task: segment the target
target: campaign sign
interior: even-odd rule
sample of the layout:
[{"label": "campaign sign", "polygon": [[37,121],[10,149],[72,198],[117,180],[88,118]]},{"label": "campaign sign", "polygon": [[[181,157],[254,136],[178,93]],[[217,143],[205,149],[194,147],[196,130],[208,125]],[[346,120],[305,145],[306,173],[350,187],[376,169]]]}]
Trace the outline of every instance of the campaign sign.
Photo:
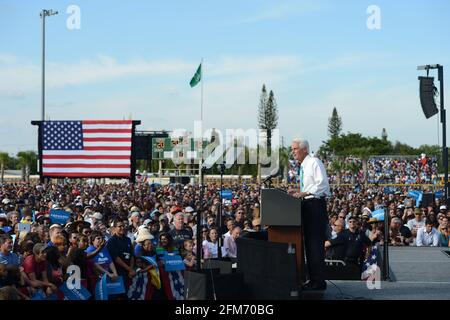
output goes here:
[{"label": "campaign sign", "polygon": [[376,218],[379,221],[384,221],[384,218],[385,214],[384,209],[378,209],[380,210],[373,211],[372,214],[372,218]]},{"label": "campaign sign", "polygon": [[99,281],[97,282],[95,290],[95,299],[98,300],[108,300],[107,281],[106,277],[108,276],[105,274],[103,274],[103,275]]},{"label": "campaign sign", "polygon": [[231,200],[232,198],[232,190],[228,189],[225,189],[221,191],[221,193],[222,199],[226,199]]},{"label": "campaign sign", "polygon": [[42,289],[39,289],[31,298],[31,300],[46,300],[46,296]]},{"label": "campaign sign", "polygon": [[108,295],[111,295],[122,294],[126,292],[125,290],[124,281],[122,276],[119,276],[117,280],[115,281],[107,280],[106,286]]},{"label": "campaign sign", "polygon": [[78,289],[74,288],[75,289],[70,289],[68,288],[66,283],[64,282],[59,288],[64,294],[65,298],[67,298],[67,300],[88,300],[91,296],[91,295],[87,289],[82,286]]},{"label": "campaign sign", "polygon": [[180,255],[172,254],[169,253],[164,255],[163,260],[164,258],[165,267],[165,271],[168,272],[185,270],[185,265]]},{"label": "campaign sign", "polygon": [[50,210],[50,219],[52,224],[56,224],[65,225],[70,217],[70,213],[64,210]]}]

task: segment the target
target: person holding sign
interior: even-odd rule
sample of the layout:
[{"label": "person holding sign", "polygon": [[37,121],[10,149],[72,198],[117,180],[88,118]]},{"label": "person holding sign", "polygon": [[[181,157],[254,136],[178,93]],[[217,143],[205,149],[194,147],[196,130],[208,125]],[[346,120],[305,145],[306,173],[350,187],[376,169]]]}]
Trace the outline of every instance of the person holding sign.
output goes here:
[{"label": "person holding sign", "polygon": [[114,281],[118,278],[117,270],[109,253],[107,248],[103,245],[105,244],[103,235],[98,231],[93,231],[90,237],[91,244],[85,251],[88,257],[92,259],[94,264],[94,272],[100,276],[105,274]]},{"label": "person holding sign", "polygon": [[130,281],[136,274],[134,267],[134,257],[132,245],[130,238],[126,236],[125,225],[123,221],[119,220],[114,220],[113,225],[114,231],[114,235],[108,240],[107,244],[107,248],[116,267],[118,275],[122,276],[124,280],[126,289],[127,292]]}]

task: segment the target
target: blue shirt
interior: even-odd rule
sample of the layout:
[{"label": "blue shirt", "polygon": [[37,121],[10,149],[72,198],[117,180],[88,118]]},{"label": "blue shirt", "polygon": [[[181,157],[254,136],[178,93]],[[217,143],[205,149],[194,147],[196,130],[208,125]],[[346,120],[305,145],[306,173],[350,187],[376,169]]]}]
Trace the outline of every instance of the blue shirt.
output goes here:
[{"label": "blue shirt", "polygon": [[[92,259],[95,264],[99,264],[102,268],[108,271],[109,271],[109,264],[113,262],[111,257],[106,247],[103,247],[101,251],[96,254]],[[96,247],[92,245],[86,249],[86,253],[91,253],[95,251]]]},{"label": "blue shirt", "polygon": [[0,264],[11,265],[19,266],[21,265],[21,261],[20,256],[15,253],[11,252],[7,255],[2,255],[4,254],[0,253]]}]

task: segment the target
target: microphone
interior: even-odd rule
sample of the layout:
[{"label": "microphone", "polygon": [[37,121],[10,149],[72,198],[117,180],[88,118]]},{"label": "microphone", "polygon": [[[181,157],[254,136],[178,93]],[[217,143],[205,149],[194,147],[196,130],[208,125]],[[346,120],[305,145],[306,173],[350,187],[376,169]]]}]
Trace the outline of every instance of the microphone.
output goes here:
[{"label": "microphone", "polygon": [[262,183],[265,184],[267,182],[280,175],[280,174],[281,173],[279,169],[276,173],[270,175],[264,179]]}]

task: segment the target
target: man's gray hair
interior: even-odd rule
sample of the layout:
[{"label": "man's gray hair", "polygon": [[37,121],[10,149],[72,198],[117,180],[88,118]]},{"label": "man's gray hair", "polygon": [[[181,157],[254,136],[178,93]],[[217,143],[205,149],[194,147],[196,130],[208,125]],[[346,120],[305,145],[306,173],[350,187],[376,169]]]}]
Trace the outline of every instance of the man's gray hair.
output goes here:
[{"label": "man's gray hair", "polygon": [[292,142],[295,143],[297,143],[300,149],[306,148],[307,152],[310,153],[310,150],[308,141],[304,139],[298,138],[294,138]]}]

